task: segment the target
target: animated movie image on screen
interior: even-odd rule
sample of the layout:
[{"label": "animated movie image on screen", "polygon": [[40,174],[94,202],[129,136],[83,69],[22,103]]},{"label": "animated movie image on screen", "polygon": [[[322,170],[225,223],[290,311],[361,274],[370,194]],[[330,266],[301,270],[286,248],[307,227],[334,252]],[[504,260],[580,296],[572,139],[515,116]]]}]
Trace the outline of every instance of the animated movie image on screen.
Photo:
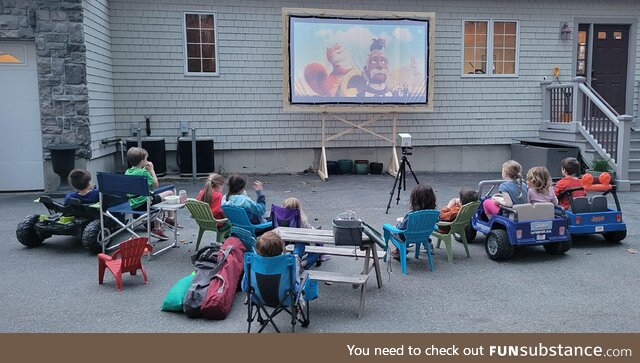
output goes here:
[{"label": "animated movie image on screen", "polygon": [[291,104],[332,104],[345,103],[368,104],[426,104],[428,91],[428,20],[390,20],[386,19],[374,20],[335,18],[303,17],[290,16],[290,42],[289,47]]}]

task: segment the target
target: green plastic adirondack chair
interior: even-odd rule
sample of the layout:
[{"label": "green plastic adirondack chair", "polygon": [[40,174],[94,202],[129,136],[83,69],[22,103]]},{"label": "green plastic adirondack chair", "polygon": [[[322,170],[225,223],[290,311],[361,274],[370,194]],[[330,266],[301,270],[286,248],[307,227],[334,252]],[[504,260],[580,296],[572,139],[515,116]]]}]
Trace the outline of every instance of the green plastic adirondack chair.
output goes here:
[{"label": "green plastic adirondack chair", "polygon": [[466,253],[467,257],[470,257],[468,246],[468,242],[466,237],[465,228],[470,225],[472,215],[477,209],[479,205],[480,201],[475,201],[463,205],[454,221],[447,222],[443,221],[438,222],[436,226],[449,226],[450,228],[449,232],[445,234],[435,231],[431,235],[437,238],[437,248],[440,248],[441,241],[445,242],[448,261],[451,264],[453,260],[452,243],[453,235],[458,234],[462,240]]},{"label": "green plastic adirondack chair", "polygon": [[[198,251],[202,237],[205,231],[212,231],[216,232],[216,241],[222,243],[229,234],[231,225],[226,218],[221,220],[215,219],[208,204],[195,199],[189,198],[185,204],[191,215],[191,218],[195,220],[199,227],[198,236],[195,250]],[[218,228],[218,224],[222,223],[225,222],[225,224],[222,228]]]}]

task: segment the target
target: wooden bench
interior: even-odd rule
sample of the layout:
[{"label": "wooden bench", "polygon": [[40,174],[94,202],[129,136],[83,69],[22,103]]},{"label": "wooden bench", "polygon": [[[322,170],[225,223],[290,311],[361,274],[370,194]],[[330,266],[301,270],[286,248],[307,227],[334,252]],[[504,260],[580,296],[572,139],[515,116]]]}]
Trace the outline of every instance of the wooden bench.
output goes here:
[{"label": "wooden bench", "polygon": [[370,274],[347,274],[338,272],[334,272],[314,270],[308,270],[309,278],[318,281],[337,283],[344,283],[353,285],[354,288],[360,288],[360,300],[358,314],[358,320],[362,317],[364,310],[366,284]]},{"label": "wooden bench", "polygon": [[293,243],[286,247],[287,251],[293,251],[295,242],[312,243],[322,243],[331,245],[329,246],[319,246],[309,245],[305,246],[305,252],[331,255],[345,257],[362,258],[364,262],[364,266],[361,274],[350,274],[335,272],[312,270],[308,270],[310,278],[317,281],[351,284],[356,288],[360,287],[360,304],[358,314],[358,318],[362,317],[364,310],[366,284],[372,270],[375,270],[378,288],[382,288],[382,278],[379,263],[379,259],[385,256],[386,252],[382,251],[379,257],[376,243],[365,243],[369,241],[369,237],[363,234],[363,247],[364,251],[355,246],[351,247],[335,247],[334,243],[333,232],[329,230],[324,230],[302,229],[283,227],[279,227],[274,230],[281,236],[284,241]]}]

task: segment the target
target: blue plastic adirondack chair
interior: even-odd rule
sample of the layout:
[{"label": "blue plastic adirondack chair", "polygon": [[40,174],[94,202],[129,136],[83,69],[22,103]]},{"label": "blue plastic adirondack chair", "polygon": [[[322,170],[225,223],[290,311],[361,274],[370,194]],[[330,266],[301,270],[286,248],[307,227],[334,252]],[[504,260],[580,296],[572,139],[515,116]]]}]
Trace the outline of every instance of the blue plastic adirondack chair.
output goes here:
[{"label": "blue plastic adirondack chair", "polygon": [[238,227],[246,230],[251,232],[254,237],[256,236],[256,230],[261,230],[272,227],[272,222],[267,222],[259,224],[252,224],[246,212],[243,208],[237,206],[229,205],[222,205],[221,207],[223,211],[226,218],[231,222],[232,226]]},{"label": "blue plastic adirondack chair", "polygon": [[[429,237],[434,230],[434,228],[439,220],[439,211],[435,210],[422,210],[409,213],[407,224],[407,229],[401,230],[390,224],[384,224],[383,229],[387,253],[388,251],[389,241],[398,248],[400,257],[402,274],[406,276],[406,253],[407,249],[410,245],[415,244],[415,258],[418,260],[421,246],[424,246],[426,251],[430,270],[434,272],[434,268],[429,243]],[[404,236],[404,241],[401,240],[398,235]],[[389,254],[385,254],[385,261]]]},{"label": "blue plastic adirondack chair", "polygon": [[[309,280],[306,271],[302,276],[302,281],[295,281],[296,257],[290,254],[268,257],[264,257],[254,253],[246,253],[244,263],[246,279],[243,283],[243,291],[247,291],[248,319],[248,333],[251,332],[251,323],[256,317],[260,325],[259,333],[263,331],[270,323],[279,334],[280,330],[273,319],[281,312],[285,311],[290,314],[292,333],[295,329],[296,322],[300,322],[303,327],[307,327],[309,323],[309,302],[303,303],[305,299],[303,292]],[[267,307],[272,308],[271,312],[267,311]],[[298,318],[298,311],[302,312]]]}]

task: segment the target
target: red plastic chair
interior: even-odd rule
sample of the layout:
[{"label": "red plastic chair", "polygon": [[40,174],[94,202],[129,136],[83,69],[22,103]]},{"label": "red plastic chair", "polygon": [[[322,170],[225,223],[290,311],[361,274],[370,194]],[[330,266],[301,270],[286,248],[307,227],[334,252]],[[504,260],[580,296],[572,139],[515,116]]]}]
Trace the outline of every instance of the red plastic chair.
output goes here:
[{"label": "red plastic chair", "polygon": [[99,280],[99,284],[103,284],[105,269],[107,268],[111,271],[115,278],[118,290],[122,292],[122,274],[127,272],[132,275],[136,275],[137,270],[140,269],[144,278],[145,285],[148,281],[147,276],[141,261],[143,254],[152,252],[152,247],[148,242],[148,237],[139,237],[130,239],[122,242],[112,256],[102,253],[98,254],[99,266],[98,265]]}]

